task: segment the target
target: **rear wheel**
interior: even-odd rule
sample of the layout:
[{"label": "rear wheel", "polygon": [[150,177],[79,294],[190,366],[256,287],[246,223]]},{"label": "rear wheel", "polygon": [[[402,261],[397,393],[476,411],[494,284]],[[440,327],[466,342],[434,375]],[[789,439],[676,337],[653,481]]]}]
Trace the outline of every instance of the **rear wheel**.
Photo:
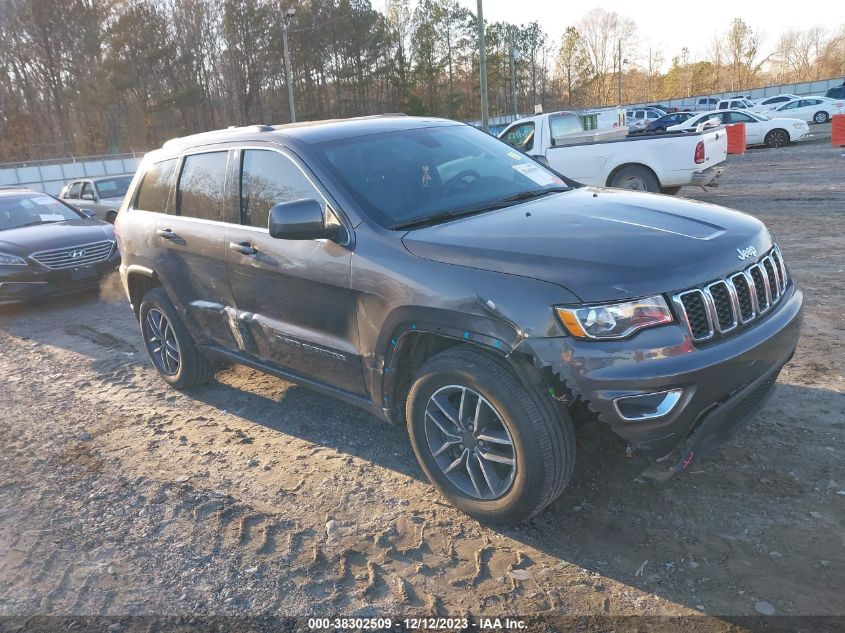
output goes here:
[{"label": "rear wheel", "polygon": [[789,135],[784,129],[776,129],[770,131],[766,136],[764,140],[766,146],[770,148],[778,148],[787,146],[789,143]]},{"label": "rear wheel", "polygon": [[651,170],[643,166],[637,165],[628,165],[618,170],[610,179],[609,186],[613,187],[640,191],[655,192],[660,192],[660,184],[657,178]]},{"label": "rear wheel", "polygon": [[469,347],[462,346],[444,351],[431,359],[420,369],[409,393],[406,412],[412,446],[425,473],[439,491],[460,510],[481,521],[502,524],[514,524],[531,518],[559,496],[567,484],[573,470],[575,444],[572,424],[564,410],[543,390],[524,385],[505,362]]},{"label": "rear wheel", "polygon": [[187,331],[163,288],[157,287],[146,293],[141,302],[139,313],[140,326],[148,354],[154,366],[164,380],[177,389],[191,388],[208,382],[214,375],[216,367],[197,349],[193,340]]},{"label": "rear wheel", "polygon": [[813,117],[813,121],[818,124],[826,123],[829,119],[829,114],[825,111],[820,111],[815,113]]}]

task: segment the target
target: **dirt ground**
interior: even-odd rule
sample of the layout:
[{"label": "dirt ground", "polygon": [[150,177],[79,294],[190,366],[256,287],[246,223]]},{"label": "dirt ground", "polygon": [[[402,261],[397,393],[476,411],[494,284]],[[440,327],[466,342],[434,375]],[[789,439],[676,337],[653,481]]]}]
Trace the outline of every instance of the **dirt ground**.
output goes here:
[{"label": "dirt ground", "polygon": [[[739,436],[691,472],[661,486],[635,482],[641,463],[625,461],[616,442],[596,428],[579,433],[577,477],[554,505],[530,523],[513,529],[489,529],[450,508],[424,479],[404,433],[356,409],[281,380],[244,368],[222,370],[210,385],[185,394],[170,389],[157,376],[143,350],[137,325],[114,278],[100,292],[0,312],[0,615],[280,614],[541,614],[752,615],[770,608],[780,615],[845,615],[845,251],[845,152],[823,140],[778,150],[757,149],[729,160],[729,171],[717,189],[684,191],[684,195],[750,212],[767,222],[806,298],[805,327],[797,354],[781,375],[774,397]],[[509,570],[527,570],[527,580],[512,580]],[[829,133],[829,126],[813,126],[817,134]]]}]

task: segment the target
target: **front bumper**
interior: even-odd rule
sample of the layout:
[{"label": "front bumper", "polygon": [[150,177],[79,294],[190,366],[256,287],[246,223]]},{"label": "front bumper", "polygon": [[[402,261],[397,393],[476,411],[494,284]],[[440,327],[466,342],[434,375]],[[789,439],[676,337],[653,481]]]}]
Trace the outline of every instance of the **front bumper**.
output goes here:
[{"label": "front bumper", "polygon": [[120,256],[116,248],[107,260],[81,270],[68,269],[62,270],[49,270],[35,265],[15,267],[8,266],[0,267],[0,305],[19,303],[37,299],[76,293],[96,288],[100,285],[102,278],[117,268],[120,262]]},{"label": "front bumper", "polygon": [[695,172],[692,176],[690,184],[694,186],[704,186],[717,183],[715,182],[721,177],[725,170],[725,166],[714,166],[705,169],[699,172]]},{"label": "front bumper", "polygon": [[[664,458],[696,431],[694,441],[702,441],[693,459],[709,452],[734,433],[757,410],[752,401],[761,402],[769,388],[760,385],[771,386],[783,365],[791,359],[798,342],[802,318],[803,294],[791,283],[785,295],[774,310],[752,326],[724,339],[697,347],[692,344],[686,327],[678,323],[642,331],[626,341],[579,341],[570,337],[527,339],[524,343],[533,353],[537,365],[550,367],[576,396],[580,396],[599,417],[634,448]],[[682,394],[676,405],[665,415],[640,421],[625,420],[614,405],[614,401],[621,397],[681,389]]]}]

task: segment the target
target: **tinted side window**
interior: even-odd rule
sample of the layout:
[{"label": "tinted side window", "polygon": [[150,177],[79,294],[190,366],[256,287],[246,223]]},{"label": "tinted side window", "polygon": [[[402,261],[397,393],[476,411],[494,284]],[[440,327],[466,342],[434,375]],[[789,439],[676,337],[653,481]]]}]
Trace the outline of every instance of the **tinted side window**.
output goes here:
[{"label": "tinted side window", "polygon": [[82,196],[89,195],[92,200],[94,199],[94,192],[92,184],[89,182],[83,183],[82,192]]},{"label": "tinted side window", "polygon": [[224,213],[224,190],[228,153],[227,151],[214,152],[195,154],[186,156],[180,177],[177,192],[177,213],[182,216],[217,221],[231,221]]},{"label": "tinted side window", "polygon": [[168,199],[177,164],[177,159],[169,159],[150,165],[147,170],[140,185],[134,206],[135,208],[156,213],[168,213]]},{"label": "tinted side window", "polygon": [[289,158],[277,152],[268,150],[243,150],[240,197],[242,223],[250,226],[266,228],[268,224],[269,211],[275,204],[309,198],[322,201],[323,197],[302,172]]},{"label": "tinted side window", "polygon": [[79,197],[80,192],[81,184],[80,182],[74,182],[71,186],[69,192],[67,196],[69,198],[75,199]]}]

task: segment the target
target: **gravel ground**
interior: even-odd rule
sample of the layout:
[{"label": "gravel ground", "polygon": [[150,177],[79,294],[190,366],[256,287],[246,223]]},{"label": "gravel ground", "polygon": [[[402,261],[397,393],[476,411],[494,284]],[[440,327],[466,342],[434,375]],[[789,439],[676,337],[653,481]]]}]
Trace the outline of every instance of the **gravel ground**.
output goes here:
[{"label": "gravel ground", "polygon": [[[158,379],[143,350],[136,323],[113,277],[99,293],[1,311],[0,323],[0,615],[282,614],[404,614],[714,615],[845,615],[845,471],[842,458],[845,435],[845,319],[845,151],[821,141],[779,150],[759,149],[729,160],[729,171],[718,188],[685,195],[751,212],[769,224],[807,300],[804,334],[796,356],[782,373],[773,399],[740,435],[692,472],[660,486],[635,482],[642,463],[625,461],[616,440],[595,427],[579,433],[577,478],[553,506],[530,523],[513,529],[491,529],[472,521],[442,501],[420,473],[404,433],[360,411],[281,380],[243,368],[222,370],[212,384],[188,393],[174,392]],[[730,630],[730,624],[715,617],[703,620],[712,629]],[[829,126],[813,126],[816,133],[829,133]]]}]

